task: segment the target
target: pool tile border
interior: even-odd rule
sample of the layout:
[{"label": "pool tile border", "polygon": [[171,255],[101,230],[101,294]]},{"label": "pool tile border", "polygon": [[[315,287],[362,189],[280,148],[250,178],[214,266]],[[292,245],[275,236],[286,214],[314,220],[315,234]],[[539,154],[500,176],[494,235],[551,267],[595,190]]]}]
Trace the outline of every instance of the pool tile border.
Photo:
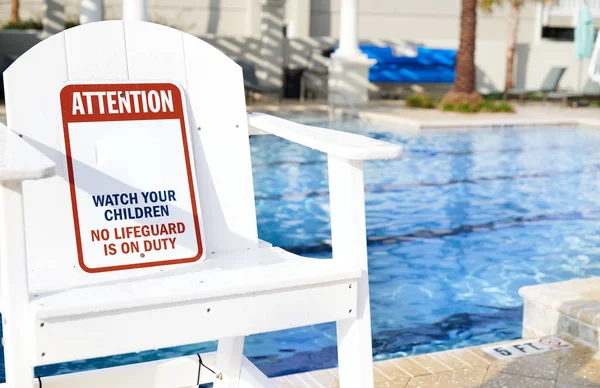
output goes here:
[{"label": "pool tile border", "polygon": [[[499,387],[552,388],[600,387],[600,358],[596,350],[576,338],[566,334],[557,335],[575,345],[573,348],[508,360],[498,360],[488,355],[480,349],[484,346],[445,351],[423,355],[380,361],[374,364],[375,387],[421,388],[437,387],[442,388],[495,388]],[[280,388],[333,388],[340,387],[336,368],[274,378],[273,382]],[[496,345],[515,343],[520,340],[500,342]]]}]

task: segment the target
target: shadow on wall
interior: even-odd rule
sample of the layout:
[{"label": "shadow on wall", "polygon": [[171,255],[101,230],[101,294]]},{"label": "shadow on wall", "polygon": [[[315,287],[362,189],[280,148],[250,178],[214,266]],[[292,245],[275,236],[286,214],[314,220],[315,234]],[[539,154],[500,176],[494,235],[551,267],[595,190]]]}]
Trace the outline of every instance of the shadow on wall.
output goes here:
[{"label": "shadow on wall", "polygon": [[283,74],[285,39],[283,32],[285,13],[283,2],[267,2],[261,7],[260,28],[262,35],[260,39],[261,43],[261,49],[260,54],[261,62],[257,68],[259,69],[258,76],[265,83],[269,85],[281,87]]},{"label": "shadow on wall", "polygon": [[311,0],[310,9],[311,11],[309,32],[310,36],[320,36],[324,37],[332,35],[331,26],[331,18],[332,14],[331,7],[331,0]]},{"label": "shadow on wall", "polygon": [[65,20],[64,5],[62,0],[45,0],[43,6],[45,8],[43,17],[44,31],[50,34],[55,34],[60,32],[64,30]]},{"label": "shadow on wall", "polygon": [[522,89],[526,88],[527,71],[527,67],[529,59],[530,47],[528,44],[518,44],[516,49],[514,87],[517,88]]},{"label": "shadow on wall", "polygon": [[216,34],[218,30],[220,19],[220,14],[221,4],[220,0],[210,0],[209,7],[209,17],[207,25],[207,34]]},{"label": "shadow on wall", "polygon": [[[255,64],[262,85],[282,87],[283,68],[301,68],[310,70],[309,86],[315,98],[326,98],[329,59],[325,54],[337,44],[337,39],[328,36],[287,39],[283,38],[282,7],[269,10],[271,16],[265,17],[262,21],[270,32],[262,37],[215,37],[214,35],[200,36],[201,39],[214,46],[235,60],[243,59]],[[0,31],[0,66],[2,70],[20,55],[42,40],[41,33],[25,31]],[[401,95],[422,91],[438,94],[449,90],[450,84],[394,84],[388,86],[395,90],[401,91]],[[359,44],[368,45],[393,46],[414,46],[423,45],[423,42],[379,39],[362,40]],[[525,72],[528,49],[527,45],[519,49],[517,72],[518,79],[517,88],[524,82]],[[208,31],[217,31],[220,21],[219,8],[221,0],[211,0],[211,10]],[[483,91],[492,91],[497,89],[481,68],[477,71],[478,86]],[[386,91],[387,85],[371,85],[372,96],[376,96]],[[329,6],[328,0],[321,4],[319,10]],[[273,15],[282,16],[273,21]]]},{"label": "shadow on wall", "polygon": [[479,92],[484,94],[494,92],[498,90],[496,86],[491,79],[478,65],[476,68],[476,81],[477,89]]}]

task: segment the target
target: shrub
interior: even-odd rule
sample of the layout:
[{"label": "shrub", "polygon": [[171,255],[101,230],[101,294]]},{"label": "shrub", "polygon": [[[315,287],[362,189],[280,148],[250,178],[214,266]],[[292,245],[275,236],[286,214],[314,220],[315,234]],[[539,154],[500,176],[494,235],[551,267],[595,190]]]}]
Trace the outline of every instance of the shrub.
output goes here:
[{"label": "shrub", "polygon": [[424,108],[428,109],[432,109],[436,108],[436,103],[432,100],[428,100],[425,105]]},{"label": "shrub", "polygon": [[450,103],[444,103],[442,107],[442,111],[454,111],[454,105]]},{"label": "shrub", "polygon": [[500,101],[498,105],[496,106],[497,110],[495,111],[499,112],[503,112],[514,113],[515,111],[512,105],[507,101]]},{"label": "shrub", "polygon": [[406,106],[416,108],[422,108],[431,109],[436,107],[436,103],[430,97],[425,94],[412,94],[407,97],[406,102]]},{"label": "shrub", "polygon": [[462,93],[451,91],[444,96],[441,101],[442,106],[447,103],[457,106],[464,103],[469,105],[478,104],[483,100],[482,96],[478,92],[468,93]]},{"label": "shrub", "polygon": [[493,101],[502,100],[503,98],[504,97],[502,92],[492,92],[494,93],[489,93],[483,96],[486,101]]},{"label": "shrub", "polygon": [[494,101],[488,100],[484,100],[477,103],[473,103],[463,102],[455,105],[450,103],[446,103],[440,106],[442,111],[454,111],[462,113],[472,113],[483,112],[487,113],[494,112],[514,112],[514,108],[512,106],[508,101],[504,100]]},{"label": "shrub", "polygon": [[533,101],[544,101],[545,99],[545,94],[542,92],[536,92],[527,96],[527,98]]},{"label": "shrub", "polygon": [[473,107],[476,105],[472,105],[468,103],[461,103],[456,106],[456,111],[462,113],[469,113],[473,111]]},{"label": "shrub", "polygon": [[496,112],[494,100],[485,100],[487,101],[482,101],[478,106],[478,111],[481,112]]},{"label": "shrub", "polygon": [[[2,29],[14,29],[25,30],[29,29],[38,30],[43,30],[43,24],[40,20],[32,19],[21,21],[16,23],[8,22]],[[66,21],[64,25],[65,29],[80,25],[78,21]]]},{"label": "shrub", "polygon": [[65,24],[65,29],[67,29],[78,26],[80,25],[79,21],[66,21]]},{"label": "shrub", "polygon": [[43,29],[43,25],[41,21],[33,19],[29,19],[29,20],[20,21],[15,23],[10,22],[6,24],[3,28],[6,29],[16,29],[25,30],[30,29],[41,30]]},{"label": "shrub", "polygon": [[406,106],[415,108],[419,108],[422,107],[423,99],[421,95],[413,94],[414,95],[409,95],[406,100]]}]

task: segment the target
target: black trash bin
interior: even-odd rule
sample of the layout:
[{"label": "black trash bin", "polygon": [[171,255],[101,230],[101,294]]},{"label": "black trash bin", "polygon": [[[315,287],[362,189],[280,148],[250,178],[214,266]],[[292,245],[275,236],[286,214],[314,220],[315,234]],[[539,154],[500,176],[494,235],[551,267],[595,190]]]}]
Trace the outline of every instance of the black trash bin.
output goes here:
[{"label": "black trash bin", "polygon": [[301,91],[301,84],[303,73],[306,70],[303,68],[294,68],[286,67],[284,70],[284,82],[283,89],[284,98],[289,99],[300,99]]}]

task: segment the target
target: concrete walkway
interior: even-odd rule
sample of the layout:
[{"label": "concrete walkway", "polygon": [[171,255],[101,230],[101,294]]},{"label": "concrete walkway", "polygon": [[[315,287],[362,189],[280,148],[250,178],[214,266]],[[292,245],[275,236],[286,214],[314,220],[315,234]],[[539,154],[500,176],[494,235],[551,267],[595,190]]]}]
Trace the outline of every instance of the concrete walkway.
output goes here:
[{"label": "concrete walkway", "polygon": [[450,128],[459,127],[469,128],[478,127],[549,126],[579,126],[600,128],[600,107],[571,108],[561,104],[551,103],[533,103],[515,104],[516,113],[482,113],[470,114],[450,112],[443,112],[437,109],[418,109],[406,108],[400,104],[370,105],[361,112],[361,117],[381,123],[403,125],[418,129]]},{"label": "concrete walkway", "polygon": [[[360,117],[372,122],[383,130],[413,130],[443,128],[458,128],[534,126],[579,126],[589,128],[600,128],[600,107],[593,107],[571,108],[559,103],[548,103],[530,102],[523,104],[515,104],[516,113],[481,113],[471,114],[467,113],[443,112],[437,109],[421,109],[405,108],[403,101],[373,101],[360,110]],[[263,112],[278,115],[292,115],[313,114],[317,112],[326,113],[330,107],[324,102],[312,101],[301,104],[297,101],[286,101],[282,103],[272,104],[266,103],[248,105],[248,111]]]},{"label": "concrete walkway", "polygon": [[[481,346],[377,362],[374,366],[375,387],[416,388],[590,388],[600,388],[600,359],[594,358],[594,350],[579,342],[574,338],[562,334],[560,337],[575,345],[573,348],[506,360],[497,360],[481,350]],[[339,387],[337,369],[329,369],[275,378],[274,382],[281,388],[332,388]],[[508,341],[494,345],[509,344],[519,341]]]}]

